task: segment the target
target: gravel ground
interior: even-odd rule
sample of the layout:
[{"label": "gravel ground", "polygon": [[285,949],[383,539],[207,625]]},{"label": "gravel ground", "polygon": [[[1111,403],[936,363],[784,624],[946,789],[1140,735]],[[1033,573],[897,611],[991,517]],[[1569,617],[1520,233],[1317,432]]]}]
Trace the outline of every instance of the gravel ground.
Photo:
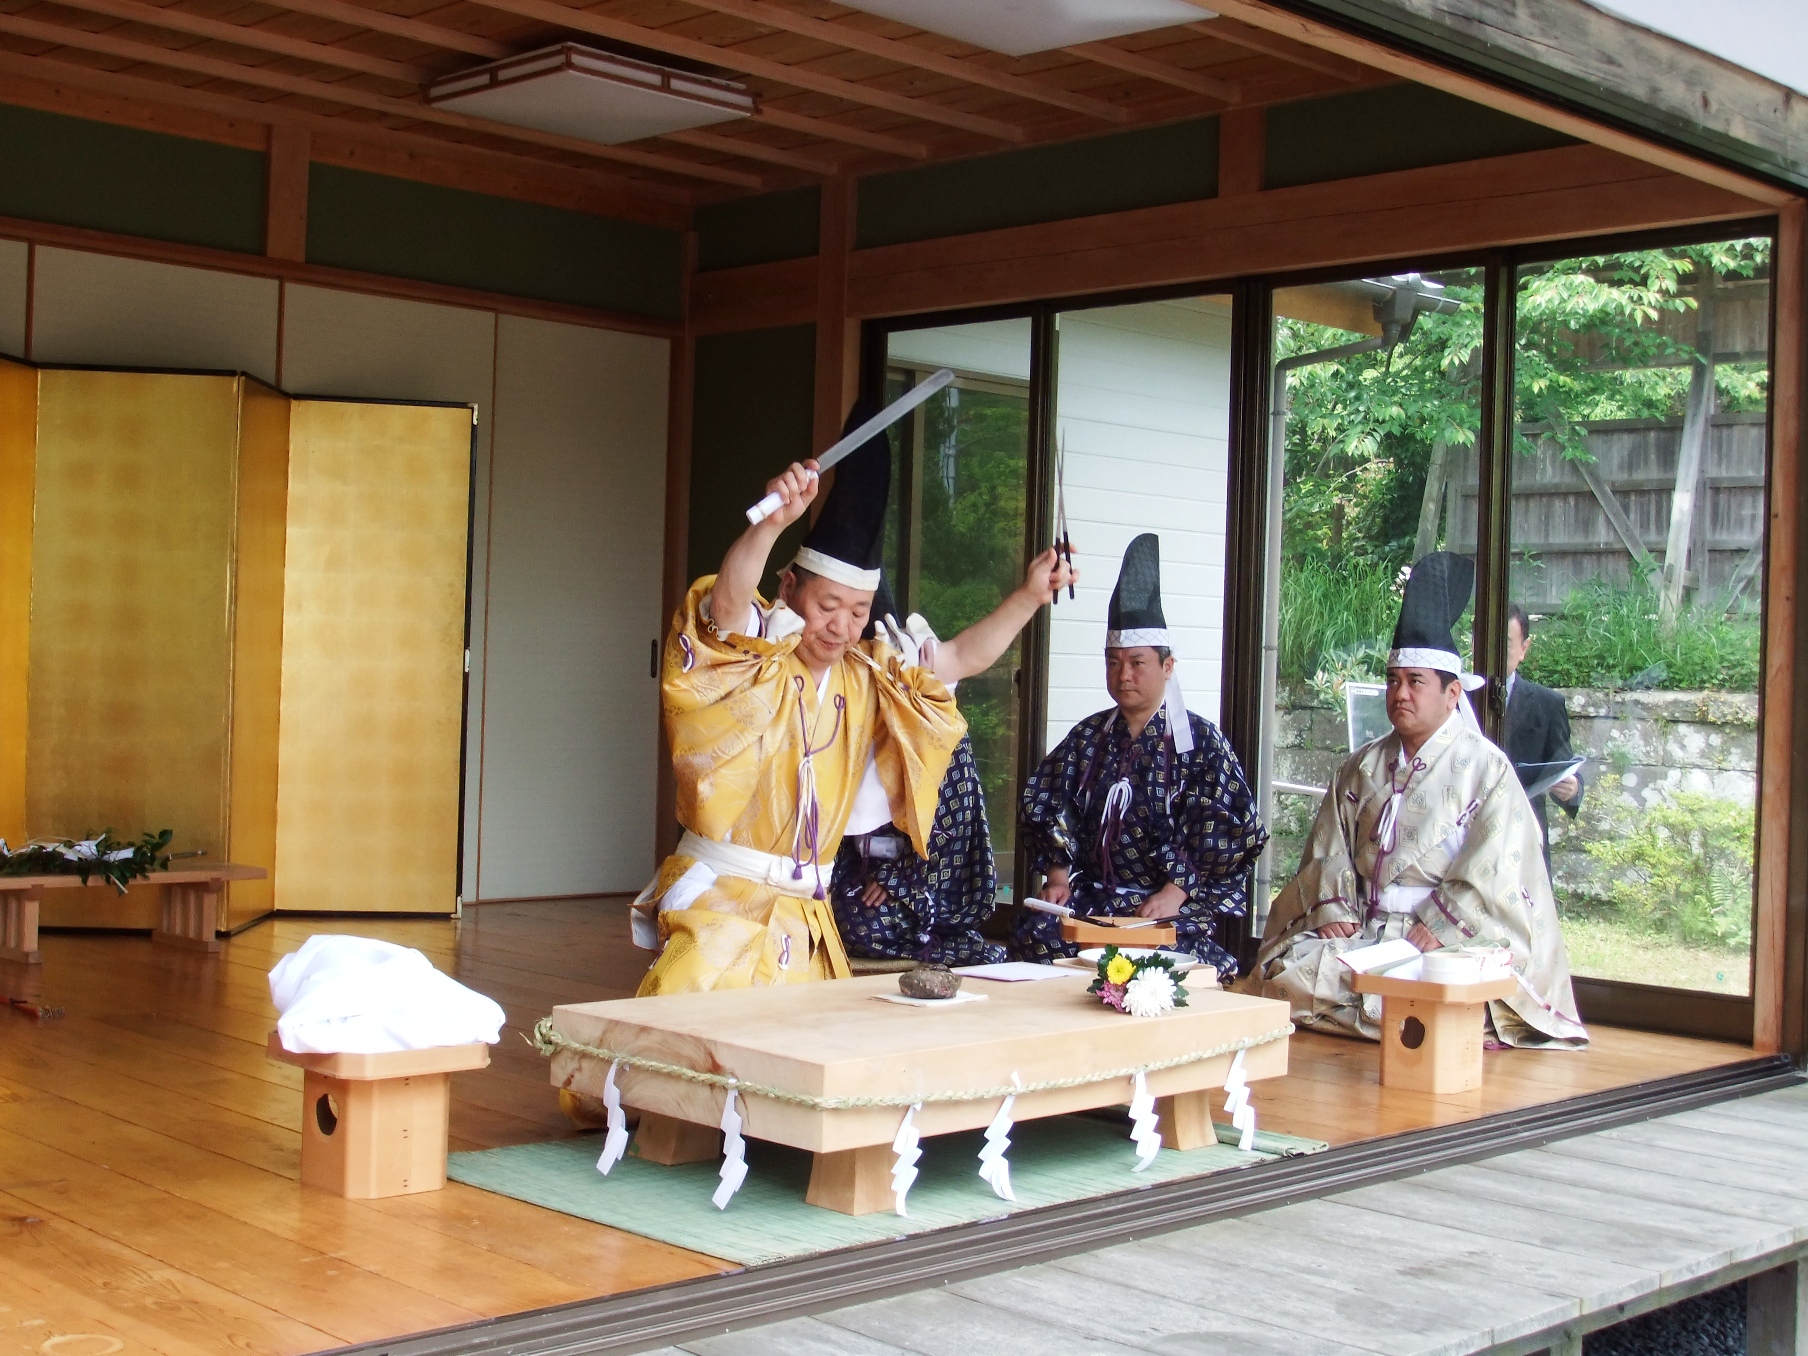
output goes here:
[{"label": "gravel ground", "polygon": [[1742,1356],[1745,1351],[1745,1286],[1741,1282],[1595,1332],[1584,1339],[1584,1356]]}]

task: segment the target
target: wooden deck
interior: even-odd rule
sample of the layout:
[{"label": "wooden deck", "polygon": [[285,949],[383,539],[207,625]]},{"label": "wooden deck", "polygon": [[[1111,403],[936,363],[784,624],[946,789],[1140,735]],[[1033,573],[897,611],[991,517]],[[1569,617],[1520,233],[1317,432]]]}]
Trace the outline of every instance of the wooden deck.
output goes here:
[{"label": "wooden deck", "polygon": [[[0,967],[0,990],[41,989],[41,1001],[67,1009],[64,1018],[41,1023],[0,1009],[0,1337],[36,1350],[52,1337],[85,1334],[118,1341],[122,1351],[282,1353],[285,1356],[532,1309],[727,1270],[726,1263],[455,1184],[441,1193],[351,1203],[299,1186],[299,1070],[268,1060],[263,1043],[274,1022],[264,974],[280,956],[322,930],[378,936],[424,950],[438,965],[501,1001],[511,1023],[489,1069],[455,1078],[451,1126],[454,1149],[521,1143],[570,1134],[547,1083],[544,1062],[517,1035],[557,1003],[618,997],[632,992],[645,959],[627,941],[626,912],[619,900],[483,906],[460,921],[286,919],[257,926],[212,956],[153,947],[148,937],[122,935],[47,935],[44,966]],[[1488,1086],[1454,1098],[1383,1092],[1376,1083],[1377,1047],[1319,1036],[1297,1037],[1287,1078],[1262,1083],[1254,1091],[1264,1125],[1337,1143],[1447,1122],[1728,1062],[1749,1053],[1737,1047],[1604,1029],[1588,1054],[1511,1052],[1489,1056]],[[57,1347],[60,1356],[114,1356],[110,1341]],[[866,1348],[843,1329],[837,1352]]]},{"label": "wooden deck", "polygon": [[1751,1277],[1748,1352],[1802,1351],[1800,1258],[1808,1249],[1808,1087],[1727,1103],[1051,1262],[833,1312],[668,1347],[653,1356],[963,1356],[966,1352],[1197,1356],[1456,1356],[1472,1352],[1581,1355],[1581,1334],[1704,1290]]}]

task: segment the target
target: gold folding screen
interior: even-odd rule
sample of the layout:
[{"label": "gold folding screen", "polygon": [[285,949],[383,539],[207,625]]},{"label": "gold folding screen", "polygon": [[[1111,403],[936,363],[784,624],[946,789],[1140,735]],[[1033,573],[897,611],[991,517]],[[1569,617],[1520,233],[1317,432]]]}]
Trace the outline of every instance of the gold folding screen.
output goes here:
[{"label": "gold folding screen", "polygon": [[[455,908],[470,409],[295,400],[245,377],[39,369],[0,359],[0,837],[71,836],[110,827],[121,835],[170,826],[177,848],[267,868],[272,878],[228,887],[232,926],[279,908],[448,912]],[[46,896],[46,924],[147,928],[155,917],[155,896],[84,890]]]},{"label": "gold folding screen", "polygon": [[29,635],[35,468],[35,440],[38,372],[30,366],[0,358],[0,837],[16,845],[25,835],[25,784],[28,707]]},{"label": "gold folding screen", "polygon": [[308,400],[292,406],[277,852],[278,908],[295,910],[449,912],[455,907],[471,430],[470,409]]}]

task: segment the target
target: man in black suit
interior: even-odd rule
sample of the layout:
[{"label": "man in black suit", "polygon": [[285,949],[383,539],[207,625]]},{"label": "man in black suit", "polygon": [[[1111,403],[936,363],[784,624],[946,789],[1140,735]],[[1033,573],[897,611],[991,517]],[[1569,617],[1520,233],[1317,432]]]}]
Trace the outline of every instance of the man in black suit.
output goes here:
[{"label": "man in black suit", "polygon": [[[1509,603],[1507,627],[1507,706],[1502,739],[1503,748],[1521,773],[1522,781],[1530,783],[1526,767],[1572,759],[1570,728],[1564,700],[1560,693],[1519,676],[1517,671],[1530,647],[1529,620],[1521,604]],[[1554,783],[1548,793],[1572,819],[1579,813],[1584,784],[1575,772]],[[1551,866],[1546,794],[1531,797],[1531,803],[1539,822],[1547,869]]]}]

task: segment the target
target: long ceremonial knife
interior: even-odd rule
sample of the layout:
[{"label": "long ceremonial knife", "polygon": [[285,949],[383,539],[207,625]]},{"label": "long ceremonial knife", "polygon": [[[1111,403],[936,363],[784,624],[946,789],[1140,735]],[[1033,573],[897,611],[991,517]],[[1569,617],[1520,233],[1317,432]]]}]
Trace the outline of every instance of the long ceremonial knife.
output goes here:
[{"label": "long ceremonial knife", "polygon": [[[819,472],[828,470],[847,455],[877,434],[885,430],[953,381],[954,375],[950,369],[940,369],[831,446],[816,458]],[[774,491],[745,512],[749,523],[756,525],[778,510],[783,503],[782,497]]]}]

